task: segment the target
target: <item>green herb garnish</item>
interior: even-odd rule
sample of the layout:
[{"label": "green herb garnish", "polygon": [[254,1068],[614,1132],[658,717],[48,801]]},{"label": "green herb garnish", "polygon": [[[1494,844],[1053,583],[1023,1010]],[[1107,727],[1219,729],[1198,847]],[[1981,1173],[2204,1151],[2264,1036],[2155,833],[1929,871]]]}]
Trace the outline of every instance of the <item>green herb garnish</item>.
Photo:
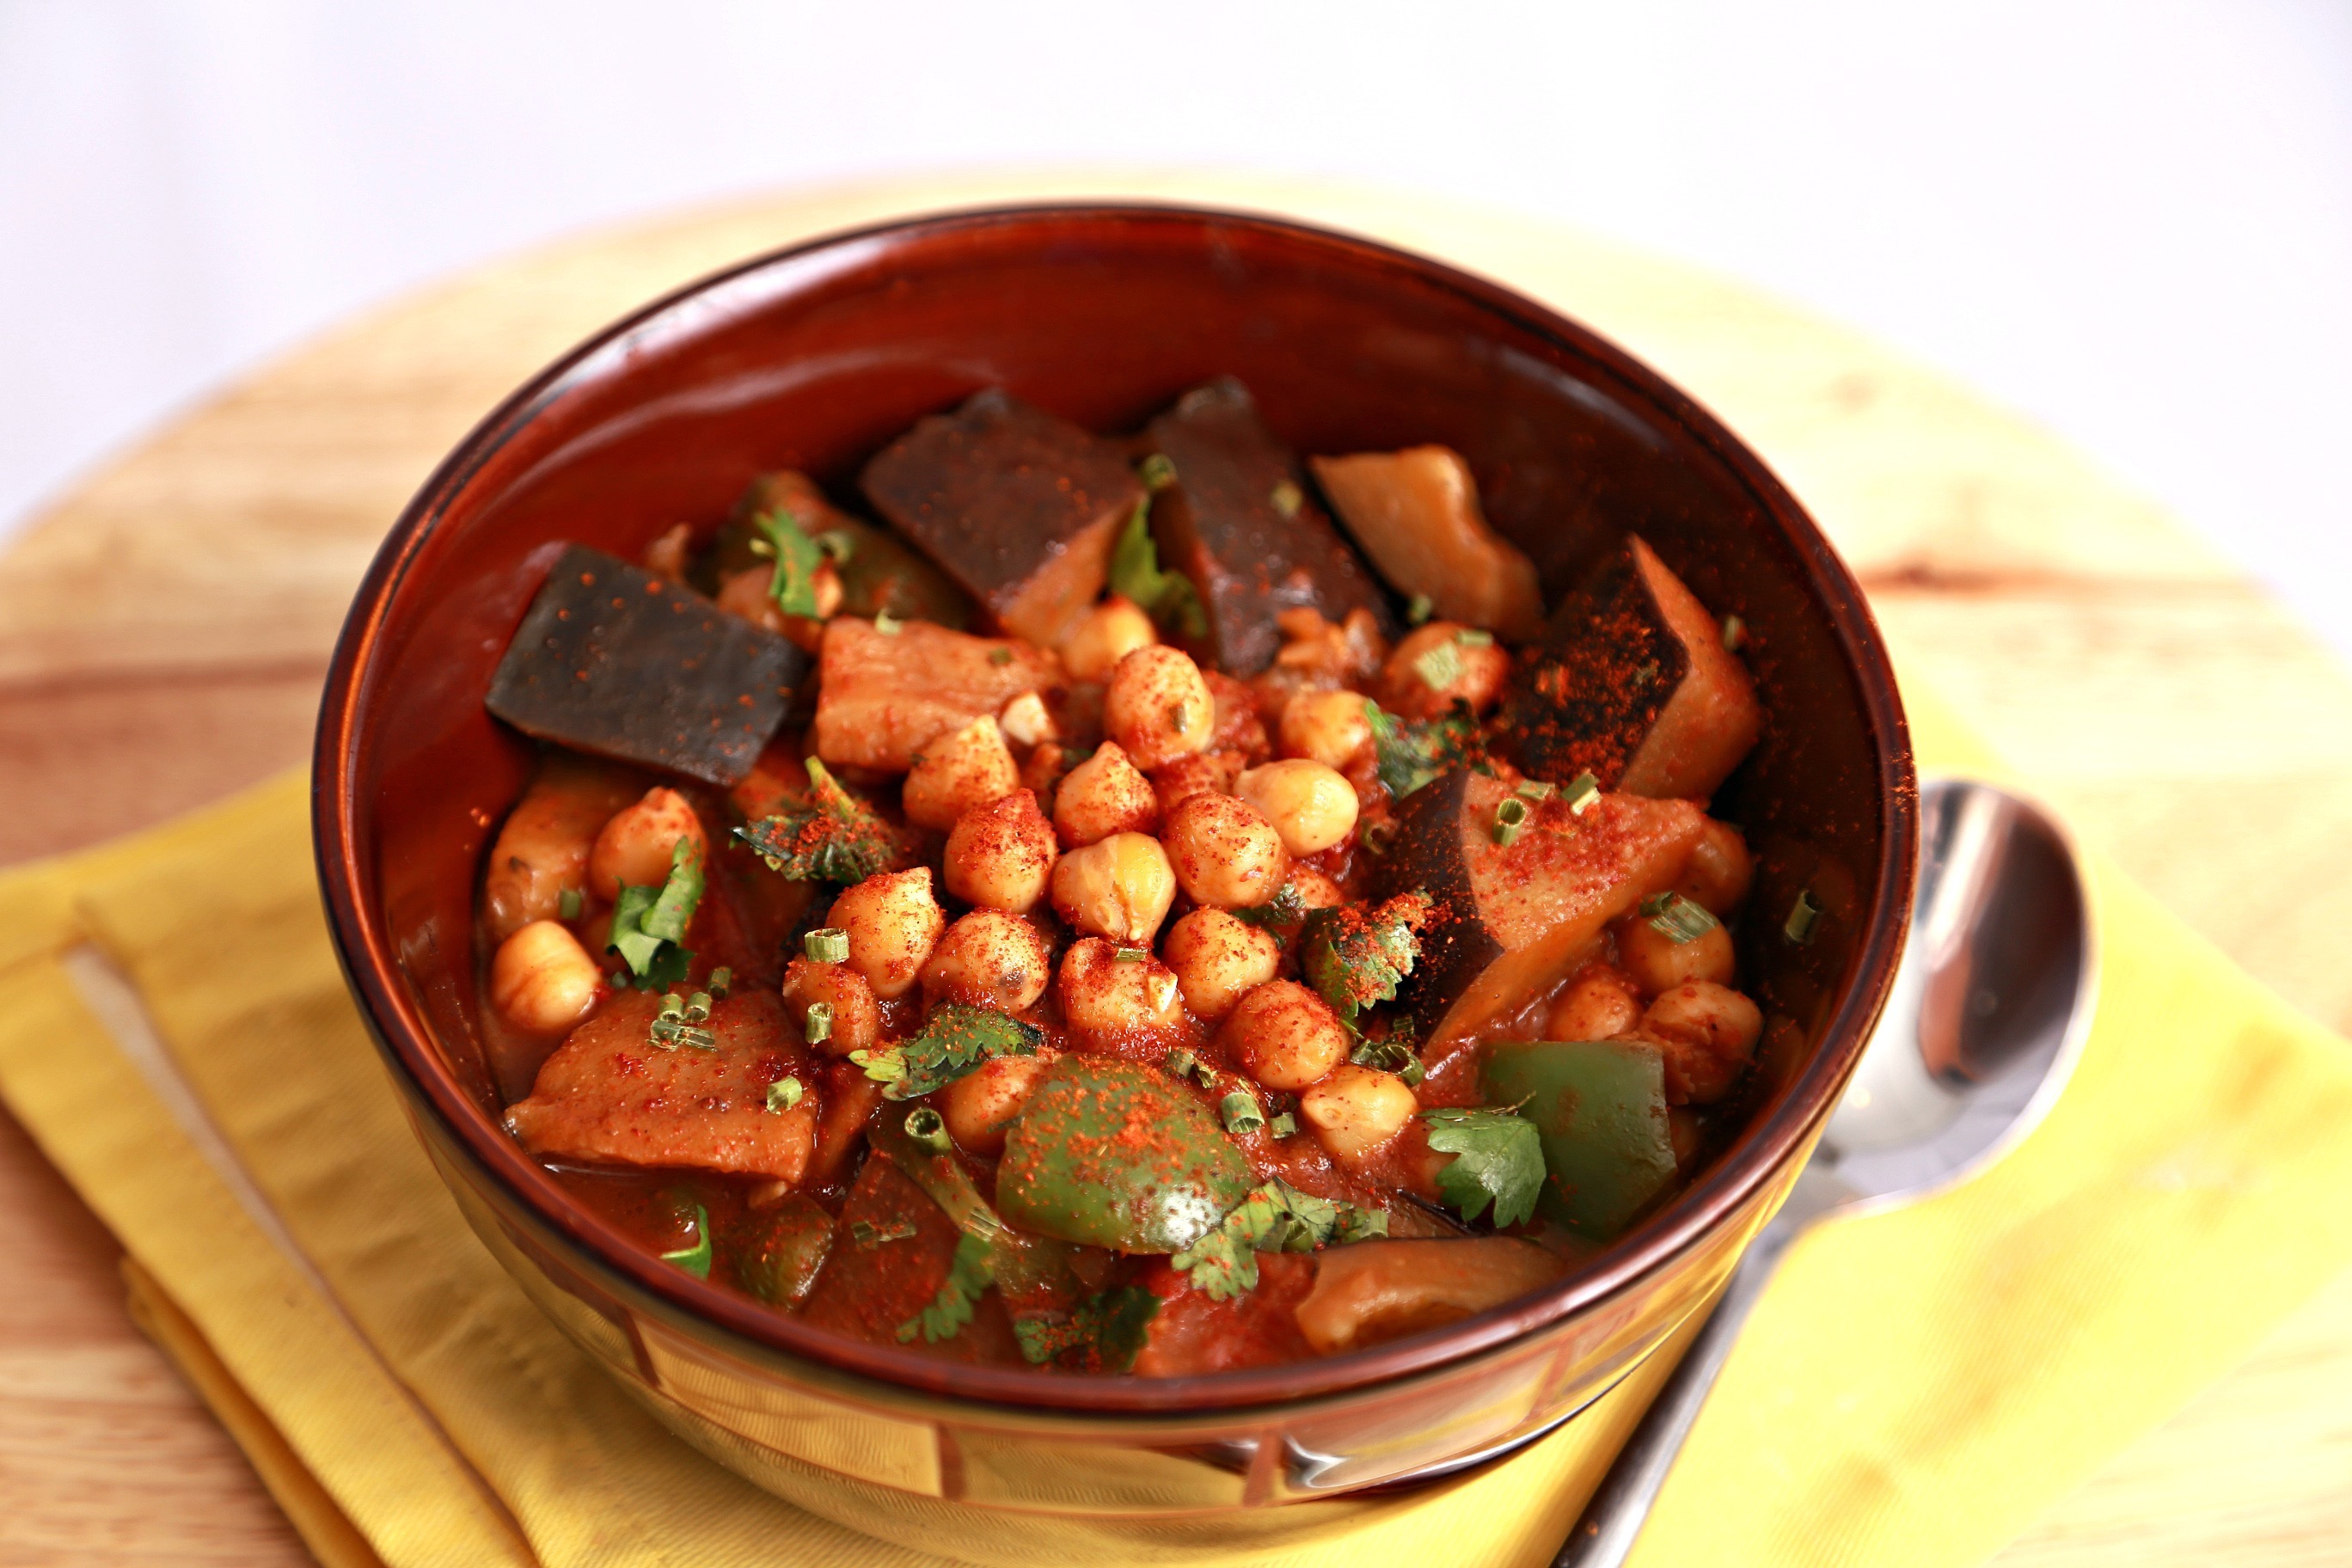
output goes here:
[{"label": "green herb garnish", "polygon": [[1375,1238],[1387,1235],[1388,1216],[1384,1211],[1362,1209],[1303,1194],[1276,1176],[1251,1192],[1213,1231],[1170,1258],[1171,1266],[1186,1273],[1193,1285],[1215,1300],[1228,1300],[1255,1289],[1259,1276],[1254,1255],[1260,1251],[1309,1252],[1320,1246]]},{"label": "green herb garnish", "polygon": [[1267,1124],[1267,1132],[1269,1137],[1279,1140],[1295,1135],[1297,1130],[1296,1117],[1292,1112],[1285,1111],[1276,1115]]},{"label": "green herb garnish", "polygon": [[1286,927],[1297,924],[1305,919],[1307,912],[1301,895],[1293,884],[1286,881],[1267,904],[1232,910],[1227,912],[1244,922],[1265,928]]},{"label": "green herb garnish", "polygon": [[733,974],[731,967],[721,965],[712,971],[707,982],[710,994],[723,1000],[728,996],[731,988]]},{"label": "green herb garnish", "polygon": [[903,1125],[908,1137],[925,1152],[937,1155],[949,1153],[953,1144],[940,1113],[929,1107],[919,1107],[908,1113]]},{"label": "green herb garnish", "polygon": [[1514,794],[1521,798],[1531,802],[1539,803],[1551,799],[1558,794],[1558,786],[1546,781],[1530,779],[1522,781],[1515,787]]},{"label": "green herb garnish", "polygon": [[636,988],[649,990],[683,982],[693,954],[681,945],[688,926],[703,893],[705,881],[698,846],[683,837],[674,845],[669,873],[660,888],[622,886],[616,901],[607,950],[622,958]]},{"label": "green herb garnish", "polygon": [[1163,490],[1177,482],[1178,475],[1172,460],[1163,454],[1154,453],[1144,457],[1137,466],[1138,477],[1148,490],[1154,491]]},{"label": "green herb garnish", "polygon": [[782,614],[813,618],[820,615],[815,595],[815,573],[825,563],[826,553],[820,542],[803,532],[796,517],[786,509],[779,507],[753,518],[751,525],[772,553],[774,564],[769,593]]},{"label": "green herb garnish", "polygon": [[1008,646],[999,646],[990,650],[989,660],[992,666],[1004,667],[1013,663],[1014,657],[1013,650]]},{"label": "green herb garnish", "polygon": [[710,999],[707,993],[696,992],[691,1002],[673,992],[665,996],[648,1031],[650,1043],[664,1049],[674,1050],[684,1045],[704,1049],[716,1049],[716,1035],[706,1027],[710,1013]]},{"label": "green herb garnish", "polygon": [[1034,1055],[1044,1037],[1039,1028],[985,1008],[950,1002],[937,1008],[918,1036],[879,1049],[853,1051],[848,1058],[863,1069],[866,1079],[885,1084],[884,1098],[900,1101],[929,1094],[970,1073],[993,1057]]},{"label": "green herb garnish", "polygon": [[1373,741],[1379,777],[1392,797],[1401,801],[1449,769],[1468,761],[1475,731],[1465,708],[1457,703],[1455,711],[1441,719],[1424,721],[1406,721],[1389,714],[1368,698],[1364,705]]},{"label": "green herb garnish", "polygon": [[576,889],[566,888],[562,889],[559,897],[559,918],[567,921],[578,919],[583,907],[583,894]]},{"label": "green herb garnish", "polygon": [[1351,904],[1317,910],[1308,916],[1302,932],[1301,964],[1307,981],[1350,1025],[1363,1008],[1394,998],[1399,984],[1410,974],[1421,951],[1417,933],[1430,922],[1436,906],[1430,895],[1417,890],[1399,895],[1377,905]]},{"label": "green herb garnish", "polygon": [[898,1220],[879,1227],[866,1220],[860,1218],[850,1222],[848,1228],[853,1241],[862,1249],[871,1249],[881,1245],[915,1237],[919,1229],[912,1222]]},{"label": "green herb garnish", "polygon": [[1727,651],[1737,652],[1746,642],[1747,629],[1743,618],[1737,615],[1731,615],[1723,619],[1721,634],[1722,645]]},{"label": "green herb garnish", "polygon": [[787,1110],[797,1105],[803,1097],[803,1087],[796,1077],[787,1077],[770,1085],[766,1090],[765,1106],[767,1110],[773,1112]]},{"label": "green herb garnish", "polygon": [[1456,682],[1463,673],[1462,664],[1454,642],[1441,643],[1423,651],[1413,659],[1412,668],[1433,690],[1443,690]]},{"label": "green herb garnish", "polygon": [[1719,927],[1720,921],[1702,906],[1675,892],[1653,894],[1641,901],[1640,911],[1652,928],[1679,945],[1697,940]]},{"label": "green herb garnish", "polygon": [[734,830],[773,869],[790,879],[854,883],[902,866],[908,855],[904,842],[873,810],[836,782],[818,758],[804,761],[811,789],[805,803]]},{"label": "green herb garnish", "polygon": [[979,1298],[994,1282],[992,1247],[987,1239],[970,1233],[961,1235],[948,1272],[930,1305],[923,1309],[918,1318],[899,1326],[895,1334],[899,1342],[910,1342],[919,1331],[927,1343],[950,1339],[972,1320]]},{"label": "green herb garnish", "polygon": [[1147,1340],[1149,1326],[1160,1311],[1160,1299],[1145,1286],[1129,1285],[1100,1292],[1081,1301],[1066,1321],[1020,1317],[1013,1321],[1014,1334],[1024,1357],[1032,1365],[1057,1362],[1076,1370],[1119,1373],[1129,1371]]},{"label": "green herb garnish", "polygon": [[1486,629],[1475,627],[1467,627],[1457,630],[1453,642],[1460,647],[1474,647],[1492,646],[1495,640],[1494,634]]},{"label": "green herb garnish", "polygon": [[1491,831],[1493,840],[1497,846],[1507,847],[1514,843],[1521,832],[1528,815],[1528,804],[1514,795],[1502,800],[1496,808]]},{"label": "green herb garnish", "polygon": [[1427,594],[1416,594],[1411,598],[1406,610],[1406,618],[1411,626],[1419,626],[1430,619],[1434,610],[1433,601]]},{"label": "green herb garnish", "polygon": [[1579,774],[1566,788],[1562,798],[1572,815],[1580,816],[1600,800],[1601,792],[1597,777],[1589,771]]},{"label": "green herb garnish", "polygon": [[659,1254],[662,1260],[673,1263],[699,1279],[708,1279],[712,1261],[713,1251],[707,1209],[698,1202],[695,1207],[695,1244],[689,1247]]},{"label": "green herb garnish", "polygon": [[1417,1086],[1425,1079],[1425,1067],[1411,1042],[1393,1038],[1363,1041],[1351,1054],[1349,1059],[1353,1064],[1399,1077],[1408,1087]]},{"label": "green herb garnish", "polygon": [[1304,492],[1296,482],[1286,479],[1276,483],[1270,493],[1269,499],[1276,510],[1286,519],[1296,518],[1305,501]]},{"label": "green herb garnish", "polygon": [[1206,615],[1194,584],[1182,573],[1161,570],[1156,546],[1149,526],[1150,496],[1135,508],[1115,543],[1108,570],[1109,588],[1143,608],[1159,624],[1190,638],[1205,637],[1208,629]]},{"label": "green herb garnish", "polygon": [[1262,1130],[1265,1124],[1265,1119],[1255,1097],[1244,1090],[1236,1090],[1223,1096],[1220,1105],[1221,1119],[1228,1133],[1239,1136]]},{"label": "green herb garnish", "polygon": [[1495,1223],[1499,1228],[1531,1217],[1547,1173],[1538,1127],[1508,1110],[1442,1108],[1422,1111],[1431,1149],[1457,1156],[1437,1173],[1440,1195],[1466,1220],[1475,1220],[1492,1202]]},{"label": "green herb garnish", "polygon": [[877,608],[873,618],[873,626],[878,636],[898,636],[902,628],[903,621],[886,608]]},{"label": "green herb garnish", "polygon": [[1813,939],[1820,916],[1824,912],[1809,888],[1800,892],[1784,923],[1783,931],[1787,941],[1799,945],[1809,944]]},{"label": "green herb garnish", "polygon": [[849,952],[849,936],[845,928],[817,928],[805,932],[803,940],[803,952],[808,961],[823,963],[841,963],[846,962]]},{"label": "green herb garnish", "polygon": [[812,1045],[823,1043],[831,1037],[835,1021],[835,1010],[832,1004],[820,1001],[810,1004],[805,1011],[803,1031],[804,1042]]}]

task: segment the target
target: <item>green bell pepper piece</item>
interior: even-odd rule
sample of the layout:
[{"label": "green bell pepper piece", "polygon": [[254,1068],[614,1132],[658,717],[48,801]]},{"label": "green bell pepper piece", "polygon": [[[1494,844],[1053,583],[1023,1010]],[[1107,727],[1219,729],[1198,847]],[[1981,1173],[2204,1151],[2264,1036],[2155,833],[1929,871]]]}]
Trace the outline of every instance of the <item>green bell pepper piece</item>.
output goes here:
[{"label": "green bell pepper piece", "polygon": [[1111,1059],[1066,1056],[1042,1073],[1009,1137],[997,1173],[996,1207],[1008,1223],[1045,1236],[1133,1253],[1174,1253],[1206,1235],[1252,1188],[1249,1166],[1212,1111],[1186,1089],[1150,1068]]},{"label": "green bell pepper piece", "polygon": [[1514,1106],[1538,1129],[1548,1173],[1538,1207],[1548,1215],[1584,1237],[1604,1241],[1615,1237],[1674,1180],[1677,1167],[1669,1134],[1662,1054],[1654,1047],[1619,1042],[1504,1042],[1490,1046],[1484,1068],[1484,1091],[1494,1103]]}]

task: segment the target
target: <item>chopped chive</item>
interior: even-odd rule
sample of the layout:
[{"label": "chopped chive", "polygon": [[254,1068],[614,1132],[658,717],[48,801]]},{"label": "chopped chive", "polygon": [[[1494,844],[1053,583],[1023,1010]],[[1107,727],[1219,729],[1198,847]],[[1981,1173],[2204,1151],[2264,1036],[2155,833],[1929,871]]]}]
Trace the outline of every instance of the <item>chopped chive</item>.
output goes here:
[{"label": "chopped chive", "polygon": [[665,995],[659,1006],[659,1016],[666,1019],[681,1019],[686,1009],[684,999],[677,994],[673,992]]},{"label": "chopped chive", "polygon": [[1224,1096],[1220,1107],[1222,1120],[1227,1131],[1237,1136],[1262,1130],[1265,1124],[1265,1120],[1255,1098],[1245,1091],[1236,1090]]},{"label": "chopped chive", "polygon": [[918,1234],[917,1226],[907,1220],[895,1220],[879,1227],[861,1217],[851,1222],[848,1227],[852,1238],[861,1249],[870,1249],[880,1245],[911,1237]]},{"label": "chopped chive", "polygon": [[688,1001],[685,1012],[686,1020],[690,1024],[698,1025],[707,1023],[710,1015],[712,999],[708,992],[697,991]]},{"label": "chopped chive", "polygon": [[951,1141],[940,1114],[930,1107],[918,1107],[908,1114],[903,1124],[908,1136],[922,1148],[934,1154],[947,1154],[951,1147]]},{"label": "chopped chive", "polygon": [[1494,634],[1489,630],[1475,627],[1468,627],[1457,631],[1454,639],[1454,643],[1463,647],[1486,647],[1493,645],[1495,640]]},{"label": "chopped chive", "polygon": [[1588,772],[1579,774],[1567,787],[1564,799],[1572,815],[1580,816],[1601,799],[1601,792],[1596,776]]},{"label": "chopped chive", "polygon": [[1148,948],[1121,946],[1116,949],[1114,954],[1115,962],[1125,963],[1141,963],[1149,959],[1150,952]]},{"label": "chopped chive", "polygon": [[1413,660],[1413,669],[1433,690],[1442,690],[1454,684],[1463,673],[1461,660],[1453,643],[1442,643],[1425,650]]},{"label": "chopped chive", "polygon": [[1138,477],[1148,490],[1158,491],[1168,488],[1177,481],[1177,471],[1172,460],[1163,454],[1154,453],[1144,457],[1138,465]]},{"label": "chopped chive", "polygon": [[1531,802],[1540,803],[1553,798],[1558,793],[1558,786],[1547,781],[1531,779],[1524,780],[1516,786],[1514,793],[1520,797]]},{"label": "chopped chive", "polygon": [[1286,519],[1296,517],[1302,507],[1305,500],[1304,491],[1294,482],[1286,479],[1273,488],[1269,499],[1276,510]]},{"label": "chopped chive", "polygon": [[1746,642],[1747,630],[1744,619],[1736,614],[1726,617],[1722,624],[1722,645],[1727,651],[1738,651]]},{"label": "chopped chive", "polygon": [[835,1021],[835,1009],[831,1004],[820,1001],[810,1004],[806,1010],[804,1027],[804,1041],[810,1044],[821,1043],[831,1037]]},{"label": "chopped chive", "polygon": [[1406,617],[1410,625],[1417,626],[1426,623],[1434,612],[1433,601],[1425,594],[1415,594],[1407,605]]},{"label": "chopped chive", "polygon": [[1823,910],[1808,888],[1800,892],[1784,924],[1784,935],[1791,943],[1801,945],[1810,943],[1813,940],[1819,918]]},{"label": "chopped chive", "polygon": [[719,966],[712,971],[707,983],[711,995],[721,1000],[725,999],[730,991],[733,977],[731,968],[725,966]]},{"label": "chopped chive", "polygon": [[992,649],[988,657],[992,665],[1001,667],[1009,666],[1014,659],[1013,650],[1008,646],[1000,646]]},{"label": "chopped chive", "polygon": [[845,930],[839,928],[821,928],[806,932],[803,939],[804,956],[814,963],[838,963],[846,962],[849,952],[849,938]]},{"label": "chopped chive", "polygon": [[561,919],[567,921],[578,919],[582,911],[583,901],[579,889],[567,888],[562,890],[559,900],[559,914]]},{"label": "chopped chive", "polygon": [[1269,1136],[1278,1139],[1293,1136],[1297,1131],[1296,1117],[1291,1113],[1286,1111],[1276,1115],[1266,1124]]},{"label": "chopped chive", "polygon": [[877,611],[873,622],[875,631],[880,636],[898,636],[903,623],[885,607]]},{"label": "chopped chive", "polygon": [[1704,907],[1677,893],[1668,892],[1652,895],[1641,901],[1640,911],[1652,928],[1679,945],[1697,940],[1719,927],[1720,921]]},{"label": "chopped chive", "polygon": [[779,1112],[789,1110],[799,1103],[803,1095],[803,1087],[796,1077],[787,1077],[767,1086],[765,1100],[766,1110]]},{"label": "chopped chive", "polygon": [[1425,1068],[1417,1052],[1408,1042],[1394,1039],[1364,1042],[1352,1052],[1349,1059],[1353,1064],[1396,1076],[1409,1087],[1419,1085],[1425,1079]]},{"label": "chopped chive", "polygon": [[1393,821],[1384,819],[1366,825],[1361,833],[1360,841],[1367,853],[1376,857],[1384,856],[1393,841],[1396,830]]},{"label": "chopped chive", "polygon": [[1507,847],[1513,844],[1522,830],[1528,816],[1527,803],[1514,795],[1504,799],[1496,808],[1493,821],[1492,835],[1495,844]]}]

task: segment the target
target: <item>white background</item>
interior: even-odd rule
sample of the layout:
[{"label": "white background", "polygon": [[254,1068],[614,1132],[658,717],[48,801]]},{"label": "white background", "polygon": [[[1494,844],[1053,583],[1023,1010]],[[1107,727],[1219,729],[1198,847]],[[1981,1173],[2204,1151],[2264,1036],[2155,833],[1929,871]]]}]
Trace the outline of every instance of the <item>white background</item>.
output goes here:
[{"label": "white background", "polygon": [[1898,0],[1402,5],[1367,4],[761,4],[309,0],[0,0],[0,534],[90,465],[212,384],[361,306],[489,256],[667,206],[877,171],[1011,162],[1137,162],[1348,175],[1519,207],[1735,274],[1864,328],[2039,417],[2216,539],[2349,653],[2352,645],[2352,0],[1906,5]]}]

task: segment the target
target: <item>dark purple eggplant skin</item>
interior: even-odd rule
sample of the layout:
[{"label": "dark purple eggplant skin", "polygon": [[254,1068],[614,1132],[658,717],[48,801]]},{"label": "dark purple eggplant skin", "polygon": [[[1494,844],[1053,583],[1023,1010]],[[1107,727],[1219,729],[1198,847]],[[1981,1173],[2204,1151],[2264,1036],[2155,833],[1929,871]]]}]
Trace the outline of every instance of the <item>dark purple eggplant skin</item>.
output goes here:
[{"label": "dark purple eggplant skin", "polygon": [[1381,900],[1418,889],[1428,893],[1436,902],[1436,913],[1420,935],[1421,953],[1396,998],[1424,1039],[1456,1000],[1505,951],[1488,932],[1476,904],[1463,852],[1463,824],[1471,770],[1465,768],[1448,772],[1407,796],[1397,810],[1395,835],[1388,850],[1376,863],[1373,896]]},{"label": "dark purple eggplant skin", "polygon": [[1604,790],[1614,788],[1691,668],[1691,657],[1671,627],[1635,561],[1630,538],[1611,552],[1581,585],[1566,596],[1547,622],[1543,638],[1519,654],[1489,733],[1494,748],[1530,777],[1564,784],[1589,771]]},{"label": "dark purple eggplant skin", "polygon": [[496,669],[485,702],[490,712],[528,735],[596,755],[679,772],[720,786],[744,778],[785,717],[798,688],[814,679],[814,660],[790,640],[718,608],[709,599],[599,551],[573,544],[557,560]]},{"label": "dark purple eggplant skin", "polygon": [[[1285,609],[1311,606],[1334,622],[1359,607],[1370,609],[1391,639],[1401,628],[1393,605],[1376,575],[1322,509],[1297,458],[1266,428],[1246,387],[1226,376],[1191,390],[1149,426],[1147,447],[1171,459],[1176,480],[1154,499],[1153,531],[1164,565],[1185,574],[1202,596],[1211,626],[1205,644],[1197,649],[1236,676],[1254,675],[1271,662],[1281,643],[1276,617]],[[1275,502],[1276,492],[1286,482],[1296,488],[1301,504],[1287,517]]]},{"label": "dark purple eggplant skin", "polygon": [[[1016,625],[1025,592],[1076,542],[1094,531],[1106,556],[1111,530],[1122,525],[1146,494],[1119,447],[994,388],[974,395],[951,414],[927,416],[870,460],[860,477],[864,494],[883,517],[1013,631],[1033,636],[1033,627]],[[1101,585],[1098,578],[1084,596],[1089,603]]]}]

